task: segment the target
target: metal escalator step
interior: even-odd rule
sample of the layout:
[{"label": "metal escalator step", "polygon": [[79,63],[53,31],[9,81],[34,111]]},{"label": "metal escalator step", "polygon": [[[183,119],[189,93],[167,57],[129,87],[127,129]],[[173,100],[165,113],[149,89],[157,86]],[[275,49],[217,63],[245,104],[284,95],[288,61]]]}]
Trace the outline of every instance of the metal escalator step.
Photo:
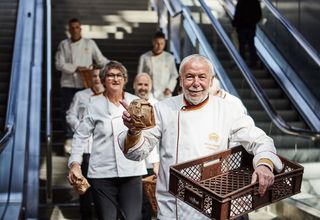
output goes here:
[{"label": "metal escalator step", "polygon": [[7,93],[9,88],[8,82],[0,82],[0,93]]},{"label": "metal escalator step", "polygon": [[[270,76],[270,74],[264,70],[255,70],[252,72],[254,76],[258,79],[268,79]],[[243,79],[243,76],[241,72],[239,71],[241,70],[235,69],[230,69],[232,70],[228,70],[227,73],[232,79]]]},{"label": "metal escalator step", "polygon": [[[260,128],[264,131],[269,135],[284,135],[284,133],[271,122],[256,122],[256,126]],[[306,124],[303,122],[291,122],[287,124],[291,124],[289,125],[299,128],[307,128]]]},{"label": "metal escalator step", "polygon": [[[301,163],[319,162],[320,158],[320,152],[318,147],[314,146],[313,147],[313,143],[304,143],[304,141],[297,143],[298,146],[293,148],[285,147],[282,144],[282,142],[276,143],[277,153],[282,156],[288,159]],[[294,145],[295,147],[295,143],[291,143]],[[293,139],[292,136],[291,139]]]},{"label": "metal escalator step", "polygon": [[[279,89],[275,89],[271,88],[273,89],[264,89],[264,91],[268,97],[273,99],[278,98],[282,98],[283,96],[282,91]],[[256,97],[252,90],[249,88],[245,88],[241,89],[238,89],[238,92],[239,94],[242,98],[243,99],[245,98]]]},{"label": "metal escalator step", "polygon": [[[271,99],[269,100],[272,106],[277,110],[290,110],[291,108],[290,103],[288,100],[284,99]],[[256,99],[243,99],[242,101],[245,106],[248,110],[263,110],[263,108],[259,101]]]},{"label": "metal escalator step", "polygon": [[[4,30],[9,30],[14,29],[16,25],[13,23],[8,21],[6,22],[1,21],[0,19],[1,23],[0,21],[0,25],[3,29]],[[1,15],[0,18],[1,19]]]},{"label": "metal escalator step", "polygon": [[271,78],[270,72],[269,74],[266,70],[262,69],[254,69],[256,70],[252,70],[252,72],[255,77],[256,78],[260,79],[264,78],[266,79]]},{"label": "metal escalator step", "polygon": [[75,204],[63,205],[58,204],[56,205],[41,205],[39,206],[38,215],[38,219],[42,219],[61,220],[72,220],[81,219],[79,205],[78,203],[73,203]]},{"label": "metal escalator step", "polygon": [[274,142],[277,147],[277,149],[304,149],[313,148],[315,147],[315,143],[311,139],[307,138],[290,135],[271,135],[272,139],[273,137]]},{"label": "metal escalator step", "polygon": [[220,60],[221,65],[226,69],[237,69],[237,67],[235,63],[233,62],[235,61],[231,61],[228,59],[226,60]]},{"label": "metal escalator step", "polygon": [[[283,120],[287,122],[300,121],[298,115],[295,111],[281,110],[276,112],[281,116]],[[249,111],[249,115],[251,115],[257,123],[258,122],[267,122],[271,120],[265,111]]]},{"label": "metal escalator step", "polygon": [[[277,88],[277,86],[276,82],[272,79],[258,79],[258,83],[259,83],[261,87],[265,89],[266,88]],[[233,79],[232,81],[234,85],[234,86],[236,89],[243,88],[249,88],[249,86],[245,79]]]}]

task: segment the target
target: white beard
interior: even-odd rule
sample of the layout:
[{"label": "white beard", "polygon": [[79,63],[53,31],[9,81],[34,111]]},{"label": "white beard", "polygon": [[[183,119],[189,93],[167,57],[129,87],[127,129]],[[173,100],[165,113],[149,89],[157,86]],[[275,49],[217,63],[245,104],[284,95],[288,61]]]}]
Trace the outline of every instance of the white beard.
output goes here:
[{"label": "white beard", "polygon": [[185,96],[185,98],[189,103],[193,105],[197,105],[203,102],[208,96],[209,95],[206,96],[202,99],[198,101],[195,101],[190,99]]}]

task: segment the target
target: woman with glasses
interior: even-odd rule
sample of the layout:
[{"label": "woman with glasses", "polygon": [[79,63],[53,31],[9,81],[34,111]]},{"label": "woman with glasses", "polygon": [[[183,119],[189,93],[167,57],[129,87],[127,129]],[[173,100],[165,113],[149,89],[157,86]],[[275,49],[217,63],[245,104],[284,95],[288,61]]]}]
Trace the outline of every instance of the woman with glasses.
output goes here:
[{"label": "woman with glasses", "polygon": [[126,220],[136,220],[141,219],[142,199],[142,187],[141,176],[147,173],[144,161],[137,162],[126,159],[120,149],[118,144],[117,137],[120,132],[127,130],[122,119],[122,114],[125,109],[120,103],[120,101],[130,102],[138,97],[124,91],[125,84],[128,80],[127,70],[122,64],[116,61],[110,61],[100,73],[100,78],[105,87],[105,92],[98,96],[91,97],[90,105],[87,106],[85,116],[76,130],[73,139],[71,155],[69,159],[68,165],[70,169],[68,177],[70,184],[74,185],[81,171],[80,166],[82,162],[82,155],[88,138],[92,133],[93,137],[93,143],[92,150],[89,162],[88,176],[88,180],[92,188],[92,193],[98,219],[109,220],[117,219],[117,208]]}]

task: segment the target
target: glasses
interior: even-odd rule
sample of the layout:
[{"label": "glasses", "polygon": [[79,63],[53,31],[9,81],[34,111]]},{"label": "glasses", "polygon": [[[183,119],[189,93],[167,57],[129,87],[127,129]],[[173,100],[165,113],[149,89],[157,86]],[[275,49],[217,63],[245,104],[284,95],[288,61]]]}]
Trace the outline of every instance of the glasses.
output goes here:
[{"label": "glasses", "polygon": [[106,77],[110,80],[114,80],[115,78],[122,79],[124,78],[124,75],[122,74],[106,74]]}]

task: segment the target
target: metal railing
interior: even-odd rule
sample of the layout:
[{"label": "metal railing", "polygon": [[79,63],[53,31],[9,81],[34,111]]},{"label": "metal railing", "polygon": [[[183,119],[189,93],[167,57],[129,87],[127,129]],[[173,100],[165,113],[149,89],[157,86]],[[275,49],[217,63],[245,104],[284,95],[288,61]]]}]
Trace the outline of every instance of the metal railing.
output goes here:
[{"label": "metal railing", "polygon": [[203,9],[209,18],[212,25],[220,37],[222,41],[235,61],[240,70],[250,86],[256,95],[258,99],[266,111],[268,115],[272,121],[279,129],[285,133],[298,136],[310,138],[313,140],[320,138],[320,132],[306,129],[298,128],[290,125],[283,120],[277,113],[260,85],[252,74],[250,70],[244,62],[237,51],[222,27],[214,16],[204,0],[199,0],[200,3]]},{"label": "metal railing", "polygon": [[295,28],[285,19],[273,5],[269,0],[262,0],[264,4],[268,7],[268,9],[281,24],[290,32],[293,37],[300,45],[306,52],[314,61],[319,67],[320,65],[320,58],[316,51],[315,50]]},{"label": "metal railing", "polygon": [[51,0],[46,0],[46,56],[46,69],[47,77],[46,84],[47,88],[46,93],[46,140],[47,144],[46,157],[46,197],[47,203],[52,203],[52,114],[51,110],[52,106],[51,104],[52,92],[52,68],[51,70],[52,60],[51,52],[52,45],[51,34],[51,15],[52,17],[51,8]]},{"label": "metal railing", "polygon": [[[13,55],[6,120],[6,126],[7,130],[6,134],[2,137],[1,142],[6,142],[1,149],[1,164],[7,166],[2,168],[5,172],[1,173],[2,182],[1,189],[2,194],[1,201],[6,208],[2,209],[1,219],[17,219],[22,216],[33,218],[37,216],[38,201],[39,161],[40,120],[41,112],[40,106],[41,98],[42,38],[41,36],[43,27],[41,18],[42,14],[42,0],[33,0],[31,1],[19,1]],[[4,202],[5,196],[7,200]]]},{"label": "metal railing", "polygon": [[[320,81],[318,76],[320,72],[319,59],[314,49],[305,39],[287,20],[284,16],[282,16],[269,0],[261,1],[263,17],[257,28],[255,43],[258,53],[261,59],[266,65],[270,72],[285,90],[293,105],[297,108],[307,124],[315,131],[320,131],[320,114],[319,107],[320,103],[319,99],[320,95],[317,85]],[[235,1],[229,0],[220,0],[230,18],[232,18],[235,11]],[[299,56],[294,55],[299,53]]]},{"label": "metal railing", "polygon": [[17,16],[11,75],[10,82],[6,120],[6,133],[1,139],[1,164],[8,167],[1,167],[5,172],[1,172],[1,178],[6,179],[1,181],[1,202],[4,206],[0,218],[3,219],[18,219],[22,216],[28,219],[36,219],[38,212],[39,174],[39,166],[41,106],[42,49],[43,19],[43,5],[42,0],[31,0],[29,1],[20,1]]}]

